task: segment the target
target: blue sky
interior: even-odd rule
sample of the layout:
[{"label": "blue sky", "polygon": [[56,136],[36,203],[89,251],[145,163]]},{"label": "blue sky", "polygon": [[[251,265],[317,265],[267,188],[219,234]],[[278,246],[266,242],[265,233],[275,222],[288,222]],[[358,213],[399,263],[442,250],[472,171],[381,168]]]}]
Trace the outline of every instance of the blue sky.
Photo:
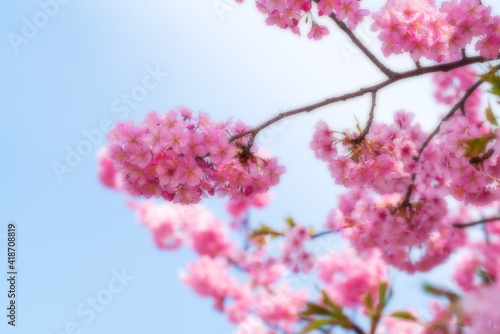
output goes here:
[{"label": "blue sky", "polygon": [[[104,189],[97,181],[95,151],[104,142],[90,145],[90,153],[60,178],[54,173],[54,163],[65,163],[69,150],[86,149],[84,132],[95,132],[102,122],[118,120],[124,111],[122,97],[138,91],[151,71],[166,73],[151,90],[127,111],[127,117],[138,120],[151,110],[164,112],[179,104],[208,112],[218,121],[233,117],[254,125],[286,109],[300,106],[380,81],[384,77],[359,54],[340,31],[334,30],[323,42],[314,42],[265,25],[251,1],[237,7],[229,0],[160,1],[156,0],[72,0],[51,9],[54,15],[44,20],[39,2],[32,0],[5,3],[0,15],[2,37],[0,44],[2,127],[0,132],[2,160],[0,186],[0,236],[6,232],[8,221],[16,222],[18,229],[18,333],[64,333],[77,327],[83,333],[137,333],[147,329],[149,333],[198,333],[228,334],[232,330],[224,318],[212,310],[211,302],[199,298],[179,282],[177,271],[195,257],[187,250],[171,253],[157,251],[146,230],[136,223],[134,214],[123,204],[126,197]],[[368,112],[369,97],[326,108],[309,115],[298,116],[261,136],[257,141],[279,157],[289,170],[276,191],[273,206],[253,214],[253,223],[280,224],[289,215],[305,224],[320,226],[342,190],[334,186],[325,165],[315,160],[308,146],[316,120],[323,119],[336,128],[355,127],[355,115],[364,123]],[[444,110],[432,102],[430,78],[418,78],[386,89],[379,96],[377,120],[390,120],[393,112],[405,108],[414,112],[428,130]],[[81,306],[115,283],[117,272],[124,271],[133,277],[95,317],[83,316]],[[416,297],[424,277],[408,279],[395,274],[395,283],[401,290],[394,301],[395,307],[413,299],[415,309],[425,309],[425,301]],[[40,29],[14,48],[11,34],[23,35],[23,18],[40,20]],[[213,199],[204,203],[223,219],[227,217],[221,200]],[[373,50],[379,43],[361,27],[364,40]],[[397,68],[412,66],[408,60],[392,59],[386,62]],[[218,1],[232,6],[221,17],[214,7]],[[6,284],[0,283],[0,300],[4,305]],[[10,331],[2,314],[1,332]],[[0,254],[0,268],[4,268],[6,255]],[[376,8],[380,1],[369,4]],[[443,277],[432,273],[431,278]]]}]

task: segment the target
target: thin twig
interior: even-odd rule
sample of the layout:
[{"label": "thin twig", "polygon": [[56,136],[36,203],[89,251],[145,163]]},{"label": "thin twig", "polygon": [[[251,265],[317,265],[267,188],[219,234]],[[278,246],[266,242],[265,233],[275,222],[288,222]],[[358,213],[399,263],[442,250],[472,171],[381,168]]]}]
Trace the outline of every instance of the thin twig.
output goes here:
[{"label": "thin twig", "polygon": [[368,134],[373,122],[374,118],[374,113],[376,105],[376,92],[372,92],[372,101],[371,108],[368,121],[366,126],[359,136],[353,139],[352,142],[354,144],[360,144],[365,138],[367,134]]},{"label": "thin twig", "polygon": [[458,228],[466,228],[474,226],[492,222],[500,221],[500,216],[498,217],[496,217],[484,219],[478,221],[466,223],[456,223],[452,225],[453,227]]},{"label": "thin twig", "polygon": [[[395,74],[395,73],[379,61],[377,57],[358,39],[350,28],[342,21],[338,19],[333,12],[329,17],[333,20],[340,29],[346,33],[354,44],[369,58],[372,63],[380,69],[383,73],[387,75],[387,77],[392,78]],[[318,4],[319,0],[313,0]]]},{"label": "thin twig", "polygon": [[365,333],[359,326],[351,322],[352,330],[356,332],[358,334],[365,334]]},{"label": "thin twig", "polygon": [[321,237],[325,235],[333,233],[333,231],[329,230],[321,232],[320,232],[311,236],[311,239],[313,239]]},{"label": "thin twig", "polygon": [[469,161],[472,164],[479,164],[483,162],[491,157],[495,151],[493,148],[491,148],[482,155],[471,158]]}]

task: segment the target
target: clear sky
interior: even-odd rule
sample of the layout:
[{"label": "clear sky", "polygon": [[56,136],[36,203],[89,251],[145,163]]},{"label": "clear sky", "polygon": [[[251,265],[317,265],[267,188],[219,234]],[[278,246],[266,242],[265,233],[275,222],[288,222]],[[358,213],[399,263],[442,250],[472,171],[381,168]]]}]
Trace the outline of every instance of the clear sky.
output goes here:
[{"label": "clear sky", "polygon": [[[104,189],[96,179],[96,148],[105,144],[95,129],[124,117],[139,120],[152,109],[162,113],[180,104],[207,112],[220,121],[232,116],[254,125],[288,108],[297,107],[380,81],[383,77],[353,46],[340,31],[333,29],[329,37],[319,43],[264,24],[264,17],[257,12],[252,1],[236,7],[230,0],[161,1],[157,0],[72,0],[54,7],[49,0],[40,1],[52,16],[40,14],[41,4],[36,0],[4,2],[0,15],[1,111],[0,237],[5,236],[8,222],[16,222],[18,230],[18,333],[78,333],[137,333],[195,333],[228,334],[232,327],[213,309],[210,301],[199,298],[178,280],[178,270],[195,257],[188,249],[171,253],[157,251],[148,232],[136,223],[135,216],[124,204],[126,197]],[[337,129],[355,126],[355,114],[363,124],[368,114],[369,96],[354,101],[325,108],[311,114],[296,117],[259,137],[257,141],[281,159],[288,171],[275,191],[273,206],[252,215],[253,225],[263,222],[279,225],[288,215],[305,224],[320,226],[342,190],[334,185],[324,164],[316,160],[309,146],[314,125],[321,118]],[[414,113],[428,130],[445,110],[433,103],[431,81],[427,76],[387,88],[379,96],[376,120],[390,120],[393,112],[404,108]],[[397,292],[392,307],[412,304],[416,310],[425,310],[425,301],[416,296],[424,280],[443,281],[443,270],[425,277],[419,276],[409,279],[393,272]],[[0,308],[5,311],[7,300],[5,239],[0,239]],[[71,170],[57,177],[53,164],[64,164],[73,149],[89,154],[72,162]],[[204,202],[222,219],[227,219],[222,200],[217,199]],[[377,50],[378,43],[365,26],[359,32],[370,48]],[[109,303],[93,315],[88,305],[98,295]],[[384,61],[397,69],[412,67],[409,60],[393,58]],[[1,311],[0,332],[13,332]],[[213,6],[222,3],[232,8],[221,14]],[[123,100],[134,91],[138,102]],[[90,146],[85,143],[87,133],[95,141]],[[369,1],[372,8],[380,7],[380,1]],[[30,26],[35,21],[40,27]]]}]

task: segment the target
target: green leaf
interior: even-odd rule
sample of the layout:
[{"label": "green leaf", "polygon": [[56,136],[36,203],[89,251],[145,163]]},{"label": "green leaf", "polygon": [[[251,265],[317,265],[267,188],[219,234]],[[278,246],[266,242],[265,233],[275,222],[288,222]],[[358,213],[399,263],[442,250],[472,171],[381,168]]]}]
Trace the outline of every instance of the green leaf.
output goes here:
[{"label": "green leaf", "polygon": [[391,317],[393,317],[403,319],[405,320],[417,322],[418,320],[418,319],[408,312],[404,311],[402,311],[392,312]]},{"label": "green leaf", "polygon": [[264,235],[271,235],[272,238],[274,238],[281,234],[270,227],[263,224],[262,224],[260,228],[252,231],[251,235],[250,233],[250,237],[251,239]]},{"label": "green leaf", "polygon": [[423,290],[428,293],[433,294],[438,294],[435,292],[439,290],[440,289],[430,284],[426,283],[423,286]]},{"label": "green leaf", "polygon": [[483,80],[494,85],[500,85],[500,76],[497,75],[498,69],[491,67],[490,66],[490,71],[480,76]]},{"label": "green leaf", "polygon": [[500,77],[498,74],[498,69],[494,68],[490,68],[489,72],[480,76],[483,80],[491,84],[492,88],[490,92],[495,95],[500,96]]},{"label": "green leaf", "polygon": [[392,294],[391,290],[390,290],[387,282],[383,282],[379,284],[378,289],[378,302],[375,307],[375,309],[372,314],[373,319],[380,318],[381,315],[383,310],[387,304],[392,295]]},{"label": "green leaf", "polygon": [[331,311],[323,307],[313,303],[307,303],[307,307],[305,311],[301,312],[302,315],[308,317],[306,316],[317,315],[322,315],[331,316]]},{"label": "green leaf", "polygon": [[423,287],[425,292],[432,294],[436,296],[440,296],[448,298],[451,301],[457,301],[459,298],[457,294],[449,290],[443,289],[426,283]]},{"label": "green leaf", "polygon": [[490,285],[494,283],[495,281],[494,277],[489,274],[484,268],[480,268],[477,270],[477,274],[481,279],[484,285]]},{"label": "green leaf", "polygon": [[337,324],[345,328],[349,328],[351,326],[351,322],[348,317],[345,316],[343,312],[343,308],[339,305],[334,303],[325,291],[321,291],[322,293],[323,299],[323,303],[329,306],[330,308],[330,314]]},{"label": "green leaf", "polygon": [[364,298],[364,302],[367,309],[370,310],[373,308],[373,301],[372,292],[370,292],[366,294]]},{"label": "green leaf", "polygon": [[319,320],[315,320],[310,322],[300,333],[307,333],[327,325],[331,324],[331,321],[326,319],[321,319]]},{"label": "green leaf", "polygon": [[339,306],[334,303],[333,302],[325,291],[321,291],[323,298],[323,302],[327,305],[331,307],[333,309],[339,307]]},{"label": "green leaf", "polygon": [[296,224],[292,218],[291,217],[286,219],[286,223],[291,227],[292,227],[292,228],[296,226]]},{"label": "green leaf", "polygon": [[487,140],[485,136],[481,136],[481,137],[474,138],[467,140],[462,141],[463,145],[464,143],[466,147],[466,156],[470,158],[477,156],[480,153],[484,152],[489,141]]},{"label": "green leaf", "polygon": [[500,96],[500,85],[497,84],[493,86],[491,90],[491,93],[496,94],[494,95]]},{"label": "green leaf", "polygon": [[362,130],[360,126],[360,123],[356,116],[354,116],[356,120],[357,124],[356,122],[356,127],[361,134],[362,132]]},{"label": "green leaf", "polygon": [[379,304],[383,306],[385,306],[386,302],[386,296],[388,288],[388,286],[387,282],[383,282],[381,283],[380,283],[378,288],[379,300],[380,301]]},{"label": "green leaf", "polygon": [[489,104],[488,108],[486,110],[486,117],[487,119],[492,125],[497,126],[498,126],[498,123],[496,118],[493,113],[491,106],[491,104]]}]

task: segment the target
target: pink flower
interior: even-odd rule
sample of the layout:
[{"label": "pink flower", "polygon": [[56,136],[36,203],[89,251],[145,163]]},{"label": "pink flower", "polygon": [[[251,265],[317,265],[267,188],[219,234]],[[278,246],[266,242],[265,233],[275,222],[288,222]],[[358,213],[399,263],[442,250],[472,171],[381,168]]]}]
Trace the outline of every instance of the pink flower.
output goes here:
[{"label": "pink flower", "polygon": [[98,153],[99,167],[99,173],[98,171],[100,181],[106,186],[116,190],[120,190],[121,186],[120,180],[118,177],[117,171],[114,167],[113,162],[107,155],[108,153],[104,149],[100,149]]},{"label": "pink flower", "polygon": [[186,145],[187,141],[187,135],[184,131],[184,128],[180,125],[178,125],[173,127],[172,131],[168,132],[165,138],[164,142],[165,148],[167,148],[171,147],[174,151],[175,153],[180,154],[182,153],[182,148]]},{"label": "pink flower", "polygon": [[326,26],[320,25],[313,25],[313,26],[309,33],[308,34],[308,38],[311,39],[319,40],[323,38],[323,36],[325,36],[329,34],[329,32]]},{"label": "pink flower", "polygon": [[235,147],[228,142],[227,138],[221,136],[218,141],[212,146],[210,150],[211,154],[211,161],[216,164],[224,164],[228,162],[236,156],[236,151]]},{"label": "pink flower", "polygon": [[199,184],[201,179],[203,175],[201,168],[199,168],[194,159],[190,158],[181,159],[175,175],[178,180],[180,184],[186,184],[193,187]]},{"label": "pink flower", "polygon": [[319,276],[327,285],[326,290],[333,301],[345,307],[359,306],[363,306],[363,297],[368,293],[372,293],[373,300],[376,300],[377,291],[380,284],[388,281],[387,273],[388,269],[385,264],[380,253],[375,251],[367,256],[358,255],[351,249],[345,249],[338,253],[331,253],[325,256],[319,263]]},{"label": "pink flower", "polygon": [[145,146],[141,145],[126,145],[125,149],[129,157],[129,162],[138,166],[142,168],[147,166],[151,160],[152,159],[152,155],[150,150]]},{"label": "pink flower", "polygon": [[469,293],[462,301],[461,305],[465,312],[471,318],[471,324],[470,333],[473,334],[487,333],[496,334],[500,333],[500,315],[497,310],[498,300],[500,300],[500,286],[496,283],[495,285],[484,287],[478,291]]}]

